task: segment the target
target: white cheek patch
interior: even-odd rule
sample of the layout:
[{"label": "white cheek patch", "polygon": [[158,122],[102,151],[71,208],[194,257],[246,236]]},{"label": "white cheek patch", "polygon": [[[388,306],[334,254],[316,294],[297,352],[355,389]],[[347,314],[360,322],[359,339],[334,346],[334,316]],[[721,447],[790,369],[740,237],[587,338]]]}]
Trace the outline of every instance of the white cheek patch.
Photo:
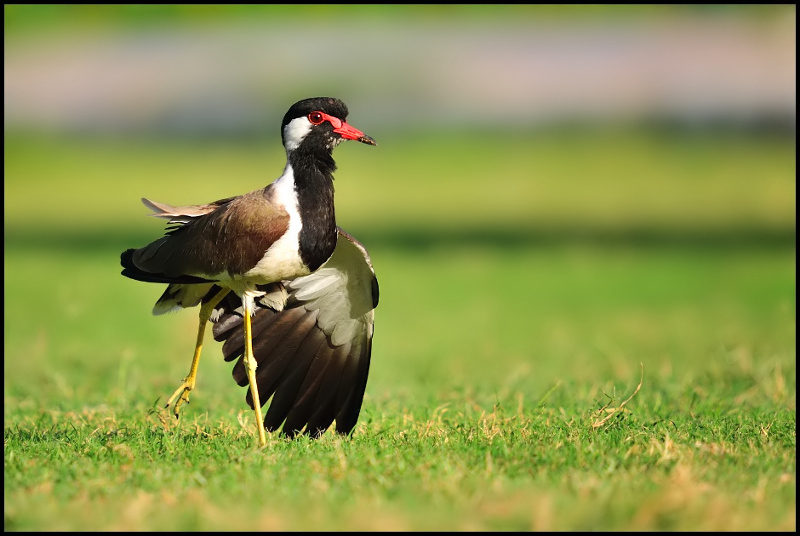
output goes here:
[{"label": "white cheek patch", "polygon": [[284,141],[286,150],[291,151],[297,148],[310,131],[312,126],[307,117],[299,117],[289,122],[284,128]]}]

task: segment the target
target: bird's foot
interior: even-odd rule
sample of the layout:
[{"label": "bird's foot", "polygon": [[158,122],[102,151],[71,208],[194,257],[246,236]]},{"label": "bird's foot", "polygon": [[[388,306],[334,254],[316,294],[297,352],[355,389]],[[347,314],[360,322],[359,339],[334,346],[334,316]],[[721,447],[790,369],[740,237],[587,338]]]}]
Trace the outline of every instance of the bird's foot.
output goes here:
[{"label": "bird's foot", "polygon": [[179,418],[180,409],[183,403],[189,403],[189,396],[194,387],[194,381],[187,377],[168,399],[164,407],[166,409],[173,405],[174,401],[173,413],[176,418]]}]

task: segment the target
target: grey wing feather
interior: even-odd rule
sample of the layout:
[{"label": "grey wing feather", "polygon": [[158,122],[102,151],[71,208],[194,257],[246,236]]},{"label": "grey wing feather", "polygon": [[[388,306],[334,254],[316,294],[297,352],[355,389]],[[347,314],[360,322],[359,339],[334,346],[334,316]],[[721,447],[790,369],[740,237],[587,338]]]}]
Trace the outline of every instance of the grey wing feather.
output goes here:
[{"label": "grey wing feather", "polygon": [[[258,363],[256,375],[262,405],[272,398],[264,420],[266,429],[272,431],[282,428],[289,437],[303,432],[315,437],[325,432],[335,420],[337,432],[348,434],[356,424],[362,403],[368,375],[374,329],[374,311],[378,301],[377,281],[368,253],[360,243],[340,228],[337,246],[331,258],[313,274],[282,282],[288,297],[284,310],[277,311],[264,302],[258,302],[252,321],[254,355]],[[226,361],[238,360],[233,369],[234,379],[242,386],[248,385],[242,360],[244,344],[240,301],[234,296],[229,296],[216,307],[213,331],[215,339],[224,342],[222,350]],[[252,407],[252,398],[248,389],[246,401]]]}]

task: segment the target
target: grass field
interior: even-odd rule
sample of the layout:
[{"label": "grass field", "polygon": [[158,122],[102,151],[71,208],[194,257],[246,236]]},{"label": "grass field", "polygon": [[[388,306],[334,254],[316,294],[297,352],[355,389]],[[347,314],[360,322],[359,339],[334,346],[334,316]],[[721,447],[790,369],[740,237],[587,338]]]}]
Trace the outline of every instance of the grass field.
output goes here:
[{"label": "grass field", "polygon": [[155,238],[163,229],[137,201],[143,196],[175,204],[202,202],[256,189],[280,174],[283,156],[277,140],[193,143],[49,138],[8,132],[5,140],[4,529],[13,530],[796,530],[796,375],[795,140],[744,136],[687,136],[624,129],[588,132],[522,133],[512,136],[440,133],[399,133],[379,138],[379,148],[345,145],[336,150],[338,221],[369,247],[381,286],[372,367],[361,419],[350,439],[327,434],[315,442],[274,437],[258,452],[251,414],[210,336],[196,389],[180,423],[156,410],[188,371],[197,312],[155,318],[149,312],[162,287],[125,280],[119,274],[119,252]]}]

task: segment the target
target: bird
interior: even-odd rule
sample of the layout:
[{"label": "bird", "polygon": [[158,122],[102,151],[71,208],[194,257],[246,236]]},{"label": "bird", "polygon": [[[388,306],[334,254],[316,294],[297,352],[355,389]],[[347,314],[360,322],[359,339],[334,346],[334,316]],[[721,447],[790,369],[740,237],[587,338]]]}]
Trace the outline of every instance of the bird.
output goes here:
[{"label": "bird", "polygon": [[[375,140],[347,123],[348,108],[339,98],[317,97],[296,101],[285,114],[281,126],[281,139],[286,152],[286,163],[282,174],[264,188],[201,205],[174,206],[142,198],[154,216],[168,220],[165,235],[140,248],[126,249],[120,256],[122,275],[134,280],[168,284],[152,311],[157,315],[199,305],[199,322],[190,371],[164,405],[172,408],[176,418],[195,387],[207,323],[212,322],[214,339],[223,342],[222,351],[226,361],[237,359],[232,375],[240,386],[250,386],[245,399],[255,412],[259,447],[266,444],[266,432],[280,429],[291,438],[303,432],[317,438],[336,420],[336,431],[345,435],[353,430],[361,408],[371,357],[375,310],[378,302],[378,284],[369,254],[363,245],[337,225],[335,216],[333,174],[337,167],[331,153],[342,141],[351,140],[374,146]],[[260,408],[272,396],[265,420]]]}]

